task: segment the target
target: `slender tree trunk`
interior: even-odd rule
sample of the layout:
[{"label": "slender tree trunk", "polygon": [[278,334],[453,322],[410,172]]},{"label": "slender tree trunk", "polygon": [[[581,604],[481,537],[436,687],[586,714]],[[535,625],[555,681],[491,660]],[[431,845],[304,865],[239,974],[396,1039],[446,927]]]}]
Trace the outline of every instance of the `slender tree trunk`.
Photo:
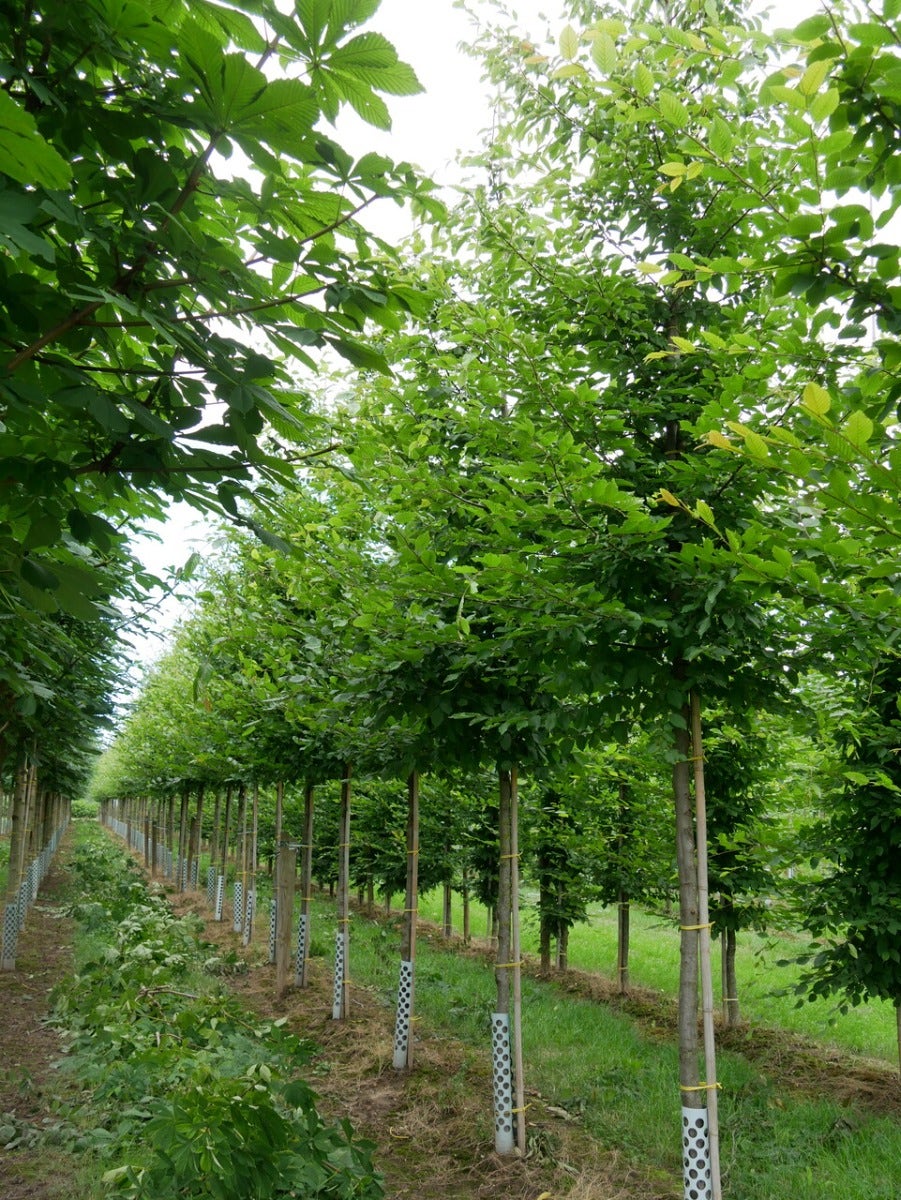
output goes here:
[{"label": "slender tree trunk", "polygon": [[198,787],[196,809],[191,826],[191,832],[188,849],[188,886],[192,887],[193,875],[193,865],[195,860],[199,860],[205,793],[205,786],[202,782]]},{"label": "slender tree trunk", "polygon": [[416,942],[418,903],[419,811],[419,775],[413,770],[408,779],[408,794],[406,836],[407,857],[404,918],[401,937],[401,957],[397,1007],[393,1064],[396,1069],[410,1069],[413,1061],[413,1040],[411,1026],[414,1009]]},{"label": "slender tree trunk", "polygon": [[726,1024],[729,1028],[738,1026],[741,1022],[741,1017],[736,968],[736,951],[737,935],[735,929],[729,928],[724,931],[722,937],[723,944],[724,990],[724,1008]]},{"label": "slender tree trunk", "polygon": [[281,999],[286,995],[289,987],[289,970],[297,856],[296,849],[279,845],[277,855],[276,878],[276,994]]},{"label": "slender tree trunk", "polygon": [[468,868],[464,866],[462,876],[462,932],[463,942],[465,946],[469,946],[471,942],[471,908],[469,882]]},{"label": "slender tree trunk", "polygon": [[218,867],[220,860],[220,833],[221,811],[221,791],[217,788],[214,794],[214,804],[209,847],[210,851],[210,867]]},{"label": "slender tree trunk", "polygon": [[231,837],[231,823],[233,802],[233,786],[230,782],[226,788],[226,793],[224,809],[220,861],[223,875],[228,876],[229,848]]},{"label": "slender tree trunk", "polygon": [[251,824],[249,840],[249,870],[248,875],[249,891],[245,887],[245,911],[243,935],[243,945],[251,944],[257,902],[258,844],[259,798],[259,785],[255,782],[253,786]]},{"label": "slender tree trunk", "polygon": [[283,811],[284,795],[284,781],[279,781],[276,786],[275,827],[275,852],[277,854],[282,842]]},{"label": "slender tree trunk", "polygon": [[552,922],[545,906],[550,902],[548,893],[542,882],[540,890],[539,907],[541,913],[539,931],[540,971],[545,974],[549,974],[551,969]]},{"label": "slender tree trunk", "polygon": [[711,960],[711,925],[710,921],[707,846],[707,820],[700,701],[698,694],[693,691],[690,698],[692,759],[694,764],[695,811],[699,925],[699,941],[703,1011],[705,1072],[708,1085],[707,1094],[709,1157],[713,1200],[722,1200],[719,1154],[718,1096],[715,1084],[717,1075],[715,1045],[714,1014],[714,995]]},{"label": "slender tree trunk", "polygon": [[496,1010],[492,1018],[494,1070],[495,1148],[499,1154],[511,1154],[514,1148],[513,1111],[513,1090],[510,1015],[511,969],[511,814],[512,780],[510,771],[501,769],[499,773],[499,863],[497,913],[497,947],[495,973],[497,992]]},{"label": "slender tree trunk", "polygon": [[526,1111],[524,1095],[524,1068],[522,1034],[522,959],[519,902],[519,858],[518,774],[515,768],[511,771],[510,821],[511,922],[511,956],[513,976],[513,1044],[515,1119],[517,1147],[523,1158],[526,1153]]},{"label": "slender tree trunk", "polygon": [[304,815],[301,851],[301,902],[300,907],[301,931],[298,941],[298,958],[295,971],[295,982],[298,987],[306,987],[308,977],[307,966],[309,958],[311,930],[312,872],[313,850],[314,805],[314,786],[308,782],[305,787],[304,796]]},{"label": "slender tree trunk", "polygon": [[442,930],[444,939],[449,939],[452,935],[453,930],[452,917],[452,887],[450,883],[446,882],[443,886],[443,911]]},{"label": "slender tree trunk", "polygon": [[188,816],[189,790],[186,786],[182,791],[180,809],[177,859],[178,865],[177,891],[182,893],[185,889],[185,879],[186,873],[185,869],[188,847]]},{"label": "slender tree trunk", "polygon": [[347,1019],[349,1008],[349,927],[350,913],[349,904],[350,870],[351,766],[347,763],[341,785],[341,803],[339,829],[338,927],[336,937],[336,947],[334,981],[333,1019]]},{"label": "slender tree trunk", "polygon": [[12,904],[17,900],[21,879],[21,863],[23,859],[23,849],[26,831],[28,784],[28,762],[23,757],[16,771],[12,799],[11,818],[10,850],[5,901]]},{"label": "slender tree trunk", "polygon": [[679,882],[680,966],[678,1008],[679,1081],[683,1096],[683,1107],[694,1108],[704,1107],[702,1093],[696,1090],[700,1081],[698,1065],[698,900],[694,834],[690,789],[690,754],[689,713],[687,707],[682,711],[686,727],[675,730],[675,746],[677,759],[673,767],[673,789],[676,824],[676,847]]},{"label": "slender tree trunk", "polygon": [[628,993],[630,984],[629,975],[630,923],[630,902],[628,894],[625,890],[621,889],[618,896],[617,915],[617,974],[619,994],[624,995]]},{"label": "slender tree trunk", "polygon": [[565,972],[568,970],[568,943],[570,930],[569,925],[561,921],[558,928],[556,966],[558,971]]}]

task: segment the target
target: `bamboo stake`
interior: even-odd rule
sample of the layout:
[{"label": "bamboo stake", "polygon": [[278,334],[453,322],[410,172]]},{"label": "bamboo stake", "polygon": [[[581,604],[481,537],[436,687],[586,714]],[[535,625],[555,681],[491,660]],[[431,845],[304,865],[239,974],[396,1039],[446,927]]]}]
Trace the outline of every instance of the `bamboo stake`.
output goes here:
[{"label": "bamboo stake", "polygon": [[526,1151],[526,1132],[522,1030],[522,999],[521,938],[519,900],[518,782],[518,773],[515,767],[511,773],[510,820],[511,925],[511,956],[513,976],[513,1050],[516,1128],[517,1148],[524,1157]]},{"label": "bamboo stake", "polygon": [[716,1063],[714,1021],[714,1000],[711,959],[711,945],[707,851],[707,829],[703,750],[699,696],[695,690],[690,695],[692,747],[692,757],[694,761],[695,819],[697,847],[698,911],[705,1067],[707,1090],[707,1111],[712,1200],[722,1200],[719,1153],[718,1100],[716,1084]]}]

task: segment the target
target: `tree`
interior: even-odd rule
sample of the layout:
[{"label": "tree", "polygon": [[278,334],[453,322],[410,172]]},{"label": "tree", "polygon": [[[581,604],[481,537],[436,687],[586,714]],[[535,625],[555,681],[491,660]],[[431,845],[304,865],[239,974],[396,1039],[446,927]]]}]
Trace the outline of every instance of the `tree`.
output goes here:
[{"label": "tree", "polygon": [[420,83],[380,34],[358,28],[375,14],[379,0],[301,1],[290,16],[269,0],[171,2],[125,7],[92,0],[82,9],[48,0],[1,6],[0,55],[5,64],[0,99],[0,316],[2,432],[0,436],[0,568],[4,581],[3,699],[37,694],[27,662],[34,615],[61,610],[86,620],[97,616],[110,594],[97,580],[98,561],[119,566],[115,594],[145,580],[124,551],[126,537],[175,498],[242,520],[238,499],[290,478],[295,461],[318,450],[327,433],[311,416],[291,372],[318,350],[333,349],[357,364],[386,369],[359,337],[369,317],[389,326],[419,301],[411,289],[394,284],[387,247],[366,234],[358,215],[378,198],[429,197],[410,167],[371,153],[355,162],[322,128],[345,104],[382,129],[391,123],[381,93],[411,94]]},{"label": "tree", "polygon": [[890,1000],[898,1016],[899,1066],[901,1070],[901,828],[901,768],[898,751],[901,728],[901,671],[896,654],[883,655],[868,679],[859,682],[859,710],[838,737],[844,753],[844,780],[830,807],[830,813],[817,841],[825,858],[823,877],[807,886],[803,903],[806,926],[823,943],[815,950],[802,983],[811,999],[832,994],[843,996],[843,1003],[856,1005],[871,998]]}]

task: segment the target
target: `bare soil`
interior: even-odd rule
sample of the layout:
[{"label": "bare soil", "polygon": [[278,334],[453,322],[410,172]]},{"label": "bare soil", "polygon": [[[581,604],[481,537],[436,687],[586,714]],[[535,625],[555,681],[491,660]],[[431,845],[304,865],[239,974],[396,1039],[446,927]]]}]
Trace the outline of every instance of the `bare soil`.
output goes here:
[{"label": "bare soil", "polygon": [[[70,840],[65,838],[19,936],[15,972],[0,972],[0,1124],[23,1122],[39,1126],[44,1119],[51,1119],[47,1098],[54,1092],[54,1064],[61,1052],[58,1035],[44,1023],[50,1009],[50,993],[56,984],[72,972],[72,924],[62,913],[60,902],[68,882],[66,867]],[[60,1156],[43,1149],[39,1155],[22,1150],[0,1151],[0,1196],[5,1200],[54,1200],[71,1192],[71,1174]]]}]

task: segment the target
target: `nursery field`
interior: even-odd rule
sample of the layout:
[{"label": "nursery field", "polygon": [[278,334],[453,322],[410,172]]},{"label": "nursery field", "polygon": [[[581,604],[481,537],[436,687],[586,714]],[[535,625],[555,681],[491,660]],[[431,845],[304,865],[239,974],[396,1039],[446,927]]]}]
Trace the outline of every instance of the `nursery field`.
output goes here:
[{"label": "nursery field", "polygon": [[[201,893],[175,893],[167,881],[150,882],[107,833],[79,821],[28,920],[17,973],[0,978],[4,1009],[0,1111],[7,1142],[0,1161],[0,1193],[8,1200],[66,1195],[78,1200],[108,1196],[167,1197],[318,1195],[416,1198],[669,1200],[680,1195],[674,1004],[642,983],[622,1000],[606,975],[589,970],[591,953],[605,957],[602,914],[572,947],[576,968],[557,981],[538,978],[531,964],[522,983],[529,1155],[506,1160],[494,1155],[487,1025],[495,980],[485,949],[444,940],[436,925],[423,924],[418,949],[414,1064],[410,1072],[394,1072],[391,1061],[400,915],[353,913],[350,1010],[347,1021],[331,1020],[331,946],[336,926],[334,906],[323,894],[314,899],[310,987],[277,1000],[263,921],[246,948],[228,921],[212,921]],[[831,1045],[756,1019],[729,1037],[720,1064],[724,1194],[733,1200],[896,1199],[901,1151],[901,1089],[892,1067],[838,1048],[846,1034],[841,1021],[830,1027]],[[668,935],[650,917],[635,941],[635,979],[643,953]],[[298,1181],[305,1171],[328,1181],[333,1190],[304,1192]],[[258,1169],[261,1147],[282,1173],[278,1181]],[[308,1084],[318,1093],[319,1118],[308,1105]]]}]

